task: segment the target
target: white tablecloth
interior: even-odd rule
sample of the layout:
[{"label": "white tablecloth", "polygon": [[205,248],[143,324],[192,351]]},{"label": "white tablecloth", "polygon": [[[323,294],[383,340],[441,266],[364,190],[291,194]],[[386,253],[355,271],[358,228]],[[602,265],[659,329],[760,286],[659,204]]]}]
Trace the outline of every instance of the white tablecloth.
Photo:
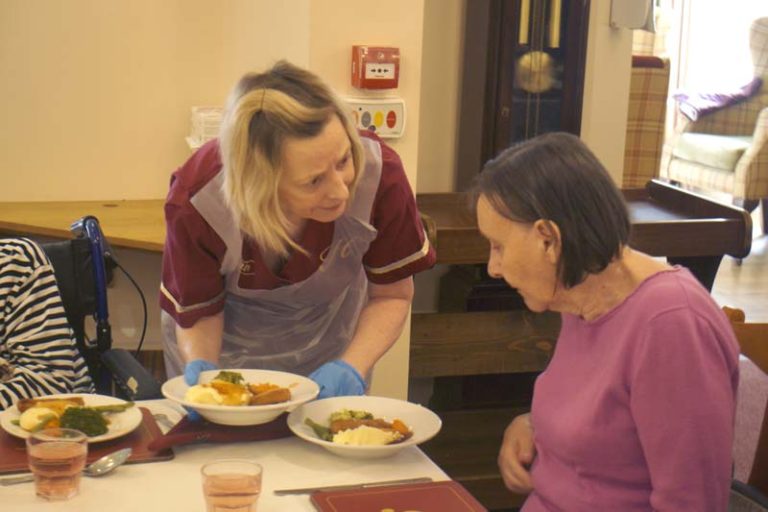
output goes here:
[{"label": "white tablecloth", "polygon": [[[190,512],[205,511],[201,488],[200,468],[203,463],[219,458],[246,458],[255,460],[264,466],[263,488],[258,504],[258,512],[290,512],[313,511],[308,495],[274,496],[273,489],[346,484],[426,476],[438,480],[448,480],[448,476],[415,447],[406,448],[391,458],[372,460],[357,460],[341,458],[296,437],[277,440],[246,443],[192,444],[173,448],[176,455],[174,460],[142,464],[124,465],[111,474],[101,478],[82,478],[80,495],[68,501],[50,503],[35,496],[33,484],[29,483],[0,488],[0,511],[7,512],[47,511],[62,512],[107,512],[171,511]],[[181,417],[174,404],[164,400],[140,402],[154,413],[164,412],[175,421]]]}]

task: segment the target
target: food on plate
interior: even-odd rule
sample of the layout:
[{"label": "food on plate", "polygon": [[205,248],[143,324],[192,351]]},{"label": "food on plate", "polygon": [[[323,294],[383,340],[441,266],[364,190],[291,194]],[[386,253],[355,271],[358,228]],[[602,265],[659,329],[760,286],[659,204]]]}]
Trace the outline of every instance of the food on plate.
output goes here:
[{"label": "food on plate", "polygon": [[85,407],[71,407],[66,409],[60,418],[59,421],[61,427],[77,430],[85,434],[90,437],[93,437],[105,434],[108,430],[108,422],[102,413],[93,408]]},{"label": "food on plate", "polygon": [[362,425],[355,428],[340,431],[334,435],[333,442],[339,444],[358,446],[385,445],[396,443],[402,441],[403,435],[399,432],[393,429],[386,429]]},{"label": "food on plate", "polygon": [[210,382],[192,386],[186,391],[184,399],[189,402],[201,404],[242,406],[249,405],[265,405],[281,403],[291,400],[291,394],[290,389],[270,383],[247,383],[239,372],[227,371],[220,371]]},{"label": "food on plate", "polygon": [[250,405],[265,405],[285,402],[291,400],[291,393],[288,388],[280,387],[277,387],[252,394],[250,401]]},{"label": "food on plate", "polygon": [[57,413],[50,409],[43,407],[29,407],[19,416],[19,426],[26,431],[33,432],[39,430],[53,420],[59,417]]},{"label": "food on plate", "polygon": [[399,443],[411,437],[413,433],[409,427],[399,419],[395,419],[390,422],[381,418],[375,418],[372,413],[365,411],[342,409],[331,414],[328,421],[328,426],[321,425],[310,418],[305,418],[305,423],[312,428],[317,436],[324,440],[339,444],[358,446],[385,445]]},{"label": "food on plate", "polygon": [[67,407],[76,406],[85,406],[84,398],[77,396],[79,397],[57,398],[43,398],[21,399],[15,405],[21,414],[32,407],[43,407],[53,411],[60,415],[62,414]]},{"label": "food on plate", "polygon": [[133,406],[133,402],[88,407],[84,405],[84,400],[81,396],[62,399],[28,399],[20,400],[16,405],[21,413],[18,419],[12,422],[24,430],[30,432],[35,432],[44,428],[58,427],[76,429],[91,437],[102,435],[108,431],[109,419],[105,415],[110,413],[121,412]]},{"label": "food on plate", "polygon": [[215,405],[222,405],[223,400],[219,392],[212,387],[200,385],[196,385],[189,388],[186,393],[184,398],[186,401],[200,404]]}]

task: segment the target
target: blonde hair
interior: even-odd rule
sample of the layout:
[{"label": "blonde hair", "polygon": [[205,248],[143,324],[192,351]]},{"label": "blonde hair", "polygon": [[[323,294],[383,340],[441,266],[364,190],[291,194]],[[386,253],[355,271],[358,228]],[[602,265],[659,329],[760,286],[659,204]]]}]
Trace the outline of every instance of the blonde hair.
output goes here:
[{"label": "blonde hair", "polygon": [[334,115],[338,117],[349,137],[355,175],[349,191],[353,193],[364,165],[364,153],[358,134],[345,106],[332,90],[315,75],[286,61],[280,61],[265,73],[250,73],[242,77],[230,95],[222,122],[220,134],[220,149],[223,166],[225,198],[241,230],[263,249],[286,258],[292,249],[307,254],[289,235],[289,222],[281,208],[278,192],[283,147],[286,138],[310,138],[318,135]]}]

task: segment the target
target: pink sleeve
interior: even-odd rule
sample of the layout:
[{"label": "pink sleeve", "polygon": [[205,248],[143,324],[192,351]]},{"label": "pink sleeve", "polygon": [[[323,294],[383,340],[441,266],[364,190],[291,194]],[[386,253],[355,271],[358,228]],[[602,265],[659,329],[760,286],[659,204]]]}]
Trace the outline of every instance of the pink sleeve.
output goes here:
[{"label": "pink sleeve", "polygon": [[733,428],[736,386],[738,379],[737,366],[738,348],[725,318],[705,318],[691,310],[676,309],[659,315],[650,322],[646,335],[632,356],[628,383],[630,394],[630,407],[650,473],[652,486],[651,503],[655,511],[726,511],[731,477]]}]

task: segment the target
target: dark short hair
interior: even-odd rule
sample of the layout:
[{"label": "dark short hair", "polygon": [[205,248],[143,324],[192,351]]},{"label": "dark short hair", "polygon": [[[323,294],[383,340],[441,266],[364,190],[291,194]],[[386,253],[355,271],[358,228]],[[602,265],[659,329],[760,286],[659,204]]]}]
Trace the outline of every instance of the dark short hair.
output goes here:
[{"label": "dark short hair", "polygon": [[557,132],[538,136],[510,147],[486,164],[476,180],[469,197],[474,206],[482,194],[500,215],[513,221],[531,223],[541,219],[553,222],[561,230],[562,250],[558,266],[558,278],[565,287],[570,288],[582,282],[588,275],[600,272],[619,254],[628,241],[631,226],[626,205],[621,193],[604,167],[582,141],[572,134]]}]

